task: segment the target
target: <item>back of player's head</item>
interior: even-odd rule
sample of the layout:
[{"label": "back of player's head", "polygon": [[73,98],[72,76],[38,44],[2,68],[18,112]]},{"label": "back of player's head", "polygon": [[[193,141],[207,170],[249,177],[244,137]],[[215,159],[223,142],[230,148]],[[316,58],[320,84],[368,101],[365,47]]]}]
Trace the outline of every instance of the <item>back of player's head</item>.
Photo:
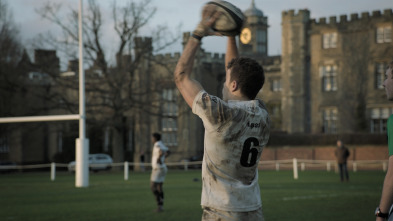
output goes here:
[{"label": "back of player's head", "polygon": [[156,141],[162,140],[161,139],[161,135],[158,133],[153,133],[152,135]]},{"label": "back of player's head", "polygon": [[258,93],[263,86],[265,80],[264,71],[261,65],[257,62],[251,58],[239,57],[240,58],[235,58],[230,61],[227,66],[227,69],[231,69],[231,81],[236,81],[239,87],[242,94],[246,96],[251,100],[255,98]]}]

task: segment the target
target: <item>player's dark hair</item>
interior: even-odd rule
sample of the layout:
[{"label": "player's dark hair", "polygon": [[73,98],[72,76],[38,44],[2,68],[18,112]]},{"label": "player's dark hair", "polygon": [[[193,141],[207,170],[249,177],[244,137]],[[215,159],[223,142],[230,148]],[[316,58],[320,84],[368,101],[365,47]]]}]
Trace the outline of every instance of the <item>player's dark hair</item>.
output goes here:
[{"label": "player's dark hair", "polygon": [[157,141],[161,140],[161,135],[158,133],[153,133],[152,135],[155,139]]},{"label": "player's dark hair", "polygon": [[256,96],[263,86],[265,80],[264,71],[261,65],[253,59],[244,57],[238,57],[240,58],[235,58],[230,61],[227,66],[227,69],[231,69],[231,81],[236,81],[240,89],[241,93],[248,97],[251,100],[255,99]]}]

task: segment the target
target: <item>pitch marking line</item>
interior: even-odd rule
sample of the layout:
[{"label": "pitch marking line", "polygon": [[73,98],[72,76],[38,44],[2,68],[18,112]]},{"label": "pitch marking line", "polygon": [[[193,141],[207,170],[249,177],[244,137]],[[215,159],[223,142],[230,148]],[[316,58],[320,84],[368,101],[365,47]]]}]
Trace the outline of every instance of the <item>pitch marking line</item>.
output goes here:
[{"label": "pitch marking line", "polygon": [[283,201],[300,200],[308,199],[325,198],[338,197],[338,195],[336,194],[325,194],[321,195],[315,195],[303,196],[287,197],[282,197]]}]

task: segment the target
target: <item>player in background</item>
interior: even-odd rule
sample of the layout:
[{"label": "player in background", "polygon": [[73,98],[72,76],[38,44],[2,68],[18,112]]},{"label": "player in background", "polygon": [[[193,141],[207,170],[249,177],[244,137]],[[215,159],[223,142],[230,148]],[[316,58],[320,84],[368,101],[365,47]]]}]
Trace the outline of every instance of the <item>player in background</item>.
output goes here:
[{"label": "player in background", "polygon": [[[375,212],[376,217],[376,221],[382,221],[387,219],[389,210],[393,203],[393,115],[391,115],[388,120],[387,123],[388,146],[389,152],[388,169],[384,180],[382,193],[380,203]],[[386,79],[383,84],[386,92],[387,98],[389,101],[393,101],[393,59],[389,64],[388,68],[385,74]]]},{"label": "player in background", "polygon": [[222,91],[223,95],[222,99],[207,93],[199,83],[190,77],[193,67],[193,62],[201,40],[205,36],[218,34],[211,31],[211,27],[219,15],[214,6],[208,5],[203,8],[201,21],[187,43],[175,69],[174,76],[175,82],[186,103],[192,108],[193,113],[199,116],[202,120],[205,128],[204,147],[204,154],[202,168],[202,188],[201,205],[203,209],[202,220],[263,220],[262,205],[258,180],[258,164],[263,148],[269,140],[269,117],[263,102],[254,98],[261,89],[264,83],[264,72],[262,67],[254,60],[247,58],[239,58],[235,37],[228,37],[225,60],[226,68],[226,78]]},{"label": "player in background", "polygon": [[152,165],[151,182],[150,186],[156,200],[158,208],[157,208],[156,212],[163,212],[164,197],[163,184],[168,170],[165,164],[165,158],[169,156],[170,153],[168,148],[162,143],[161,139],[161,135],[158,133],[152,133],[152,141],[154,144],[152,152],[152,162],[151,160]]}]

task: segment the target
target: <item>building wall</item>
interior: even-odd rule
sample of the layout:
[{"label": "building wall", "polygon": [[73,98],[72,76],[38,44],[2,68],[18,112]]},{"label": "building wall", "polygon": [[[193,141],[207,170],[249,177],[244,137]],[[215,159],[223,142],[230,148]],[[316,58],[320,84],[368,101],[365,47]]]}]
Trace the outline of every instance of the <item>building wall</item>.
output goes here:
[{"label": "building wall", "polygon": [[[328,160],[335,161],[336,159],[335,154],[336,146],[297,146],[282,146],[280,147],[266,147],[263,151],[261,161],[286,160],[295,158],[305,160]],[[350,156],[348,160],[356,161],[367,160],[388,160],[389,156],[388,153],[388,149],[386,146],[374,145],[361,145],[363,146],[346,145],[350,152]]]},{"label": "building wall", "polygon": [[[320,18],[318,22],[313,19],[311,22],[310,32],[311,60],[312,128],[312,133],[320,133],[322,125],[322,116],[321,109],[326,108],[333,107],[338,109],[338,129],[337,133],[345,133],[369,129],[367,125],[369,114],[366,107],[377,105],[387,106],[391,107],[393,105],[387,103],[383,96],[384,90],[375,88],[375,79],[374,77],[376,61],[388,61],[393,59],[392,43],[376,44],[376,28],[380,24],[392,23],[392,14],[391,10],[385,10],[384,15],[374,11],[372,15],[363,12],[359,18],[357,14],[352,14],[349,21],[345,15],[340,16],[340,21],[335,17],[330,17],[328,22],[326,18]],[[323,91],[322,86],[320,68],[325,65],[335,65],[338,67],[337,72],[337,85],[338,89],[335,91]],[[325,49],[323,47],[323,34],[327,33],[337,33],[337,47]]]}]

